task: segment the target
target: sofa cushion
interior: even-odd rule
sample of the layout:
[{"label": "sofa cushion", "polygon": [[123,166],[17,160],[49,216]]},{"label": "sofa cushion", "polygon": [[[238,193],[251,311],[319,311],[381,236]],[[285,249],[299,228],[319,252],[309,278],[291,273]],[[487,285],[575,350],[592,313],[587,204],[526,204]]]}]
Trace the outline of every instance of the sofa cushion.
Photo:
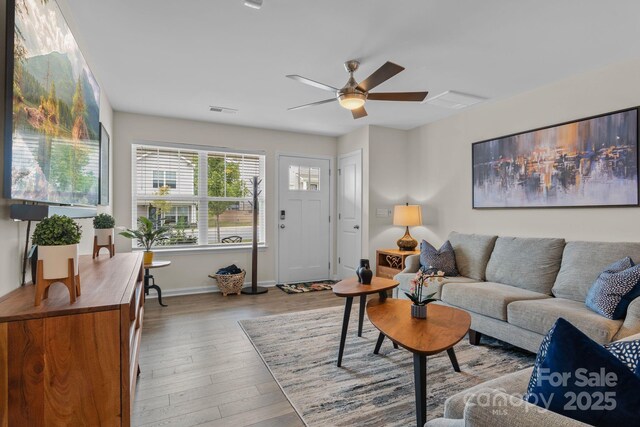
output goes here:
[{"label": "sofa cushion", "polygon": [[564,239],[546,238],[533,238],[499,237],[496,242],[486,269],[486,277],[488,281],[507,284],[531,291],[551,295],[551,291],[560,267],[565,242]]},{"label": "sofa cushion", "polygon": [[553,287],[553,293],[556,297],[569,299],[581,302],[585,301],[589,290],[598,276],[607,266],[615,261],[628,256],[637,261],[640,260],[640,243],[608,242],[595,242],[575,241],[566,243],[563,255],[561,267]]},{"label": "sofa cushion", "polygon": [[507,306],[514,301],[542,299],[551,298],[547,295],[510,286],[498,283],[486,282],[479,283],[469,283],[447,284],[443,286],[441,299],[447,304],[497,319],[507,321]]},{"label": "sofa cushion", "polygon": [[595,312],[610,319],[622,319],[626,316],[627,309],[632,300],[640,295],[640,265],[634,265],[630,257],[626,257],[608,266],[599,276],[589,291],[586,301],[586,306]]},{"label": "sofa cushion", "polygon": [[[640,378],[630,371],[626,365],[605,349],[596,343],[567,321],[561,318],[554,325],[544,341],[548,341],[545,355],[542,347],[537,359],[525,400],[549,410],[592,425],[605,426],[616,426],[627,425],[640,417],[640,395],[636,392],[640,387]],[[598,396],[605,396],[604,400],[598,400]]]},{"label": "sofa cushion", "polygon": [[510,304],[507,309],[507,318],[509,323],[530,331],[545,335],[560,317],[567,320],[595,341],[601,344],[610,343],[622,324],[622,321],[608,319],[590,310],[582,303],[566,299],[556,298],[550,298],[545,300],[531,301],[517,301]]},{"label": "sofa cushion", "polygon": [[422,240],[420,247],[420,264],[423,269],[431,269],[444,272],[448,276],[458,276],[459,273],[456,267],[456,261],[455,254],[450,242],[446,241],[439,249],[437,249],[425,240]]},{"label": "sofa cushion", "polygon": [[[442,282],[434,281],[424,288],[424,294],[427,295],[432,293],[436,293],[435,297],[440,298],[441,296],[441,289],[444,284],[453,283],[475,283],[477,280],[461,276],[449,277],[445,276]],[[411,285],[410,280],[416,277],[416,273],[399,273],[393,279],[399,282],[398,291],[398,298],[406,299],[404,292],[409,292]]]},{"label": "sofa cushion", "polygon": [[464,234],[455,232],[451,232],[448,237],[455,253],[456,263],[459,273],[463,276],[482,281],[486,278],[485,271],[496,241],[497,236],[470,234]]}]

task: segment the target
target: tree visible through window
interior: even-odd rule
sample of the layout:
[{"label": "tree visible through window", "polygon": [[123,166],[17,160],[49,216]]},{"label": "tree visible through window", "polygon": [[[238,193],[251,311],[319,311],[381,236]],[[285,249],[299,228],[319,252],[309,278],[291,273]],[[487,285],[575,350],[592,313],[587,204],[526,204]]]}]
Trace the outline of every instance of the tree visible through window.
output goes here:
[{"label": "tree visible through window", "polygon": [[[134,162],[135,178],[133,196],[133,220],[142,215],[148,217],[157,224],[172,228],[172,236],[165,244],[182,246],[247,244],[252,242],[252,207],[251,181],[255,175],[264,180],[264,155],[195,150],[135,145]],[[258,231],[259,243],[264,243],[264,206],[261,206]],[[264,190],[258,202],[264,205]]]}]

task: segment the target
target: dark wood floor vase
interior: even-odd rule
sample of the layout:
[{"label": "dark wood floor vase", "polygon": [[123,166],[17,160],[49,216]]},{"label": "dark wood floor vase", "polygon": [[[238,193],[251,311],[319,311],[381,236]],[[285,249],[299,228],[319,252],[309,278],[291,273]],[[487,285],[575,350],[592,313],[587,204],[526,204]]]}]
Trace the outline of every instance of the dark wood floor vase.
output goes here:
[{"label": "dark wood floor vase", "polygon": [[91,256],[81,256],[79,267],[82,278],[82,293],[74,304],[69,304],[68,290],[62,284],[55,284],[50,288],[49,296],[39,307],[34,307],[35,286],[30,285],[17,289],[0,299],[0,427],[79,426],[129,426],[135,393],[144,308],[144,296],[142,286],[142,253],[132,254],[116,254],[114,258],[102,257],[92,260]]}]

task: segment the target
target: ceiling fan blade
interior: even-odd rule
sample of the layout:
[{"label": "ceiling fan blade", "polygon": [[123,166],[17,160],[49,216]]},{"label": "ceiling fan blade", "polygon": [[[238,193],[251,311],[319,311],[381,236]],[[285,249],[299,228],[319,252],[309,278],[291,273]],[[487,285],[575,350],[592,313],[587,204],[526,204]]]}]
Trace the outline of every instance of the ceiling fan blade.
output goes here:
[{"label": "ceiling fan blade", "polygon": [[357,109],[351,111],[354,119],[358,119],[367,116],[368,114],[363,106]]},{"label": "ceiling fan blade", "polygon": [[337,92],[339,90],[336,88],[313,80],[297,75],[289,75],[285,76],[287,77],[305,84],[321,89],[333,92]]},{"label": "ceiling fan blade", "polygon": [[429,92],[400,92],[378,93],[369,93],[367,97],[368,100],[387,101],[410,101],[419,102],[423,101],[426,97]]},{"label": "ceiling fan blade", "polygon": [[288,111],[296,110],[308,107],[313,106],[319,105],[331,102],[337,101],[337,98],[332,98],[328,99],[311,103],[298,106],[290,108],[288,108]]},{"label": "ceiling fan blade", "polygon": [[398,65],[394,63],[388,61],[378,69],[358,85],[358,88],[363,91],[367,92],[389,79],[404,70],[404,67]]}]

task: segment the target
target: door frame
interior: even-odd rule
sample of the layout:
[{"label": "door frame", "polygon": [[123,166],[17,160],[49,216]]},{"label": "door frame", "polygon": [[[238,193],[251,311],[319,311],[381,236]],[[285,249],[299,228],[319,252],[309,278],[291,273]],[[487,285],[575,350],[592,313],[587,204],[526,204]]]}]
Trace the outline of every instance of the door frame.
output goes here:
[{"label": "door frame", "polygon": [[[353,151],[341,154],[338,155],[336,163],[336,171],[339,166],[340,159],[356,155],[359,155],[360,159],[360,177],[361,191],[359,196],[360,198],[360,229],[361,233],[360,244],[361,259],[363,255],[363,246],[364,230],[365,224],[363,223],[364,203],[364,184],[363,180],[364,176],[364,168],[363,149],[360,148]],[[338,186],[338,182],[336,179],[336,223],[335,221],[336,229],[336,265],[337,263],[337,257],[340,252],[340,230],[338,227],[338,218],[340,207],[339,191]],[[338,268],[336,268],[336,275],[337,277]]]},{"label": "door frame", "polygon": [[329,180],[329,210],[331,220],[329,226],[330,231],[329,242],[329,257],[330,267],[328,270],[328,277],[335,280],[336,274],[332,273],[336,267],[335,254],[335,249],[334,251],[337,219],[336,214],[336,193],[334,190],[336,184],[335,177],[335,171],[336,157],[329,155],[314,154],[291,152],[276,151],[275,178],[275,189],[274,193],[275,199],[274,207],[272,211],[274,218],[276,249],[276,256],[274,257],[275,265],[275,280],[276,284],[280,283],[279,259],[280,255],[280,234],[278,230],[280,193],[280,161],[281,157],[294,157],[308,159],[329,160],[329,167],[330,171]]}]

